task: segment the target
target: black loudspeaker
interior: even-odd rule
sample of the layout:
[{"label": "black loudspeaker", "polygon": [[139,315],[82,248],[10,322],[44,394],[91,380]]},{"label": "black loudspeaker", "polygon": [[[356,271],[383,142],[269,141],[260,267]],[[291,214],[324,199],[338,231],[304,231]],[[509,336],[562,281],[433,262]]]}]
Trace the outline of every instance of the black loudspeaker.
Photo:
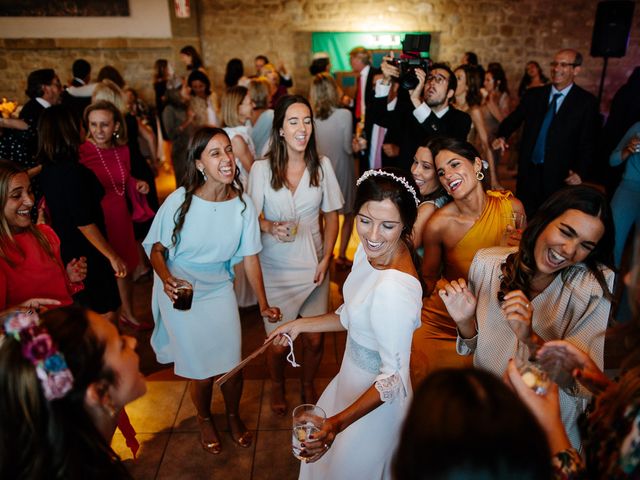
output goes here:
[{"label": "black loudspeaker", "polygon": [[616,0],[614,1],[602,1],[598,4],[592,38],[591,50],[590,52],[592,57],[623,57],[626,53],[627,46],[629,38],[635,3],[631,0]]}]

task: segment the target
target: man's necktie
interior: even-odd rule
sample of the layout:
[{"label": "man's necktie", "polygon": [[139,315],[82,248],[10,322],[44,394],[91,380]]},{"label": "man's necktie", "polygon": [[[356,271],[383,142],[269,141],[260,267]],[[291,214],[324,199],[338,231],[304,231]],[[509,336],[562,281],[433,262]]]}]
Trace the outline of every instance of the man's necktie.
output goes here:
[{"label": "man's necktie", "polygon": [[549,128],[556,111],[557,100],[563,95],[560,93],[555,93],[549,107],[543,120],[532,155],[532,162],[539,165],[544,163],[546,142]]}]

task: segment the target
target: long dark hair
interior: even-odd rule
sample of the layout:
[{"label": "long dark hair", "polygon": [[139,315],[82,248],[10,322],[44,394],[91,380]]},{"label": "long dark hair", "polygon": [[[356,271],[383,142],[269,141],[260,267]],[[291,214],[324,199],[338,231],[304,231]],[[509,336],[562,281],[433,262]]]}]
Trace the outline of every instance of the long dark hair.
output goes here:
[{"label": "long dark hair", "polygon": [[532,80],[532,77],[528,74],[527,69],[528,65],[532,64],[535,65],[538,70],[542,83],[546,85],[549,81],[548,77],[545,76],[543,71],[540,65],[537,61],[528,61],[525,67],[524,73],[521,79],[518,89],[518,94],[520,98],[523,96],[526,91]]},{"label": "long dark hair", "polygon": [[[450,201],[450,198],[441,182],[438,179],[437,185],[439,186],[433,191],[424,196],[421,196],[418,189],[417,194],[419,195],[421,202],[429,201],[433,201],[437,199],[443,197],[447,197]],[[428,149],[431,153],[434,164],[434,172],[435,170],[435,155],[431,149],[430,144],[431,140],[427,137],[422,140],[419,145],[419,148],[424,148]]]},{"label": "long dark hair", "polygon": [[490,73],[493,78],[496,88],[500,92],[509,94],[508,82],[506,76],[505,72],[501,64],[497,62],[493,62],[489,64],[485,73]]},{"label": "long dark hair", "polygon": [[[365,203],[371,201],[382,201],[389,198],[399,211],[403,226],[400,238],[410,252],[416,271],[420,272],[421,261],[414,248],[411,236],[417,216],[418,208],[412,194],[401,181],[385,175],[370,175],[359,184],[356,190],[354,209],[357,215]],[[405,174],[401,169],[386,167],[379,170],[392,174],[399,179],[404,180],[418,194],[419,190],[412,176]]]},{"label": "long dark hair", "polygon": [[479,66],[466,64],[460,67],[465,73],[467,86],[466,101],[470,107],[481,105],[483,97],[481,91],[484,81],[484,75],[483,71]]},{"label": "long dark hair", "polygon": [[526,405],[498,378],[489,372],[477,369],[467,368],[463,369],[443,369],[433,373],[417,388],[402,430],[399,446],[393,462],[394,477],[398,480],[449,479],[457,478],[474,479],[511,479],[536,480],[552,478],[551,454],[544,432]]},{"label": "long dark hair", "polygon": [[[614,243],[614,228],[611,209],[605,195],[591,187],[579,185],[566,187],[556,192],[545,201],[530,221],[522,235],[518,251],[509,255],[502,266],[502,278],[500,292],[505,294],[513,290],[521,290],[529,297],[531,293],[531,282],[537,270],[534,254],[536,241],[540,235],[549,224],[569,209],[574,209],[600,219],[604,227],[604,232],[602,237],[595,247],[582,262],[594,276],[599,284],[606,299],[612,300],[612,294],[609,290],[603,271],[603,265],[613,269],[613,262],[612,255]],[[568,283],[574,274],[579,271],[580,266],[574,265],[561,270],[563,282]]]},{"label": "long dark hair", "polygon": [[79,132],[69,109],[62,105],[53,105],[43,111],[39,119],[38,128],[38,149],[37,158],[40,164],[70,162],[78,162],[78,150],[81,140]]},{"label": "long dark hair", "polygon": [[226,87],[232,87],[237,85],[239,80],[244,74],[244,69],[242,60],[237,58],[233,58],[228,62],[226,66],[226,70],[224,80]]},{"label": "long dark hair", "polygon": [[[0,258],[4,260],[12,267],[15,265],[11,259],[11,253],[16,252],[23,258],[26,253],[22,251],[15,239],[13,233],[4,213],[5,206],[8,200],[10,182],[13,177],[19,174],[27,174],[19,165],[7,160],[0,159]],[[45,252],[54,262],[59,263],[55,255],[54,255],[52,247],[47,238],[32,222],[25,230],[35,237],[38,243]]]},{"label": "long dark hair", "polygon": [[97,339],[90,326],[86,310],[72,306],[49,311],[41,316],[41,322],[64,357],[74,379],[72,389],[62,398],[49,401],[45,398],[33,364],[23,355],[21,343],[9,334],[0,345],[0,387],[3,393],[0,398],[0,478],[79,478],[116,479],[131,478],[116,454],[94,424],[84,405],[87,388],[93,383],[102,381],[116,385],[118,380],[113,371],[104,366],[105,344]]},{"label": "long dark hair", "polygon": [[309,109],[313,130],[306,147],[304,155],[306,166],[309,171],[310,177],[310,185],[319,187],[321,170],[319,157],[317,150],[315,136],[315,128],[312,109],[308,101],[305,97],[298,95],[286,95],[281,98],[275,108],[270,140],[270,149],[267,155],[270,163],[272,176],[271,181],[271,186],[276,191],[287,185],[286,176],[286,169],[288,161],[287,145],[285,139],[279,132],[283,127],[287,111],[290,106],[299,103],[303,104]]},{"label": "long dark hair", "polygon": [[[450,151],[469,161],[473,164],[476,158],[481,158],[477,149],[470,143],[465,140],[461,140],[453,137],[437,136],[430,139],[427,143],[427,147],[431,150],[434,160],[434,167],[435,165],[435,159],[439,152],[446,150]],[[485,178],[481,181],[484,191],[488,188],[486,171],[487,169],[484,163],[481,164],[482,172],[485,173]]]},{"label": "long dark hair", "polygon": [[187,45],[180,50],[180,54],[184,54],[191,57],[191,63],[187,67],[188,70],[197,70],[201,67],[203,67],[203,62],[201,57],[195,48],[191,45]]},{"label": "long dark hair", "polygon": [[187,80],[187,84],[191,87],[192,82],[197,81],[202,81],[205,85],[205,93],[208,97],[212,93],[211,88],[211,82],[207,75],[201,71],[196,69],[192,71],[189,75]]},{"label": "long dark hair", "polygon": [[[196,168],[195,162],[200,159],[209,141],[217,135],[222,135],[228,139],[228,135],[223,129],[215,127],[202,127],[196,131],[190,139],[188,146],[188,155],[183,178],[182,185],[185,189],[185,196],[183,201],[179,208],[174,215],[174,220],[175,224],[171,238],[173,247],[176,248],[180,240],[180,232],[184,225],[185,220],[191,204],[195,191],[205,183],[203,176]],[[234,180],[230,186],[246,207],[246,203],[243,197],[244,190],[239,178],[240,171],[236,166],[236,172]]]}]

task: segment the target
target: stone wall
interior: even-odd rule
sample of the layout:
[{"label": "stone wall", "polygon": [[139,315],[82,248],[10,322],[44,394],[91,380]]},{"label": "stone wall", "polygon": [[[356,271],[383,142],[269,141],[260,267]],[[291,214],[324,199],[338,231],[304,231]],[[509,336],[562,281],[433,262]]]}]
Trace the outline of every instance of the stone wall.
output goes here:
[{"label": "stone wall", "polygon": [[[221,92],[225,63],[236,56],[245,62],[247,73],[253,74],[253,57],[260,53],[268,55],[275,63],[282,61],[294,72],[295,92],[306,93],[309,85],[308,66],[310,62],[311,31],[429,31],[436,34],[435,57],[456,66],[464,50],[475,50],[483,64],[493,61],[501,62],[506,69],[511,89],[516,90],[526,60],[537,60],[546,70],[554,52],[560,48],[575,47],[585,54],[585,65],[578,83],[597,95],[603,59],[594,59],[588,55],[597,2],[593,0],[400,0],[395,2],[371,0],[196,0],[192,2],[196,19],[183,32],[172,18],[173,39],[104,38],[100,39],[47,38],[43,39],[0,39],[0,95],[25,101],[23,93],[28,72],[37,68],[54,67],[64,82],[70,77],[70,68],[74,58],[83,57],[90,61],[96,71],[105,64],[112,64],[121,70],[129,84],[140,91],[145,99],[152,100],[151,81],[154,60],[161,57],[177,60],[178,49],[187,44],[202,46],[204,61],[212,75],[215,88]],[[627,57],[610,60],[602,109],[606,112],[611,97],[640,61],[640,16],[636,10]]]},{"label": "stone wall", "polygon": [[[597,94],[603,61],[588,56],[597,4],[596,0],[400,0],[395,2],[374,0],[201,0],[201,30],[205,62],[213,70],[215,85],[221,85],[226,61],[236,56],[244,61],[249,73],[253,73],[253,57],[261,52],[274,61],[283,60],[294,73],[295,88],[298,93],[306,93],[309,85],[310,33],[314,31],[427,31],[438,33],[436,58],[457,65],[464,51],[475,51],[483,64],[495,61],[501,62],[506,70],[511,88],[516,90],[527,60],[537,60],[548,73],[548,65],[556,49],[572,47],[580,50],[586,58],[579,84]],[[606,111],[611,97],[624,82],[635,66],[640,65],[640,8],[636,8],[627,56],[621,59],[610,59],[602,108]]]},{"label": "stone wall", "polygon": [[28,72],[40,68],[54,68],[63,83],[68,83],[72,77],[71,68],[73,61],[78,58],[84,58],[90,62],[93,68],[92,75],[95,77],[102,66],[113,65],[121,72],[128,84],[140,91],[145,99],[153,99],[152,79],[153,65],[157,58],[172,58],[174,54],[181,46],[174,45],[174,41],[170,39],[129,39],[115,38],[105,39],[0,39],[0,96],[16,99],[23,104],[27,99],[24,93]]}]

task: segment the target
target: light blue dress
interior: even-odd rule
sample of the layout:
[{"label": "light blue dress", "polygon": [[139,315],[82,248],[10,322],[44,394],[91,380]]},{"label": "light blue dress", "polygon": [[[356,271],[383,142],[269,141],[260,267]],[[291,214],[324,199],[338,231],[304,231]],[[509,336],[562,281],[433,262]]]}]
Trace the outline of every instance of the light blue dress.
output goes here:
[{"label": "light blue dress", "polygon": [[181,232],[178,244],[174,246],[171,239],[175,223],[174,219],[184,199],[185,191],[182,186],[167,198],[157,213],[143,246],[149,256],[153,245],[158,242],[167,248],[166,265],[173,276],[190,282],[194,288],[192,308],[187,311],[176,310],[164,291],[162,280],[155,274],[152,295],[152,311],[155,325],[151,340],[158,362],[165,364],[174,362],[175,374],[192,379],[205,379],[228,371],[241,361],[241,329],[237,303],[233,287],[233,266],[247,256],[259,253],[262,248],[257,214],[252,201],[247,195],[243,196],[244,204],[239,197],[223,202],[212,202],[204,200],[194,195]]}]

